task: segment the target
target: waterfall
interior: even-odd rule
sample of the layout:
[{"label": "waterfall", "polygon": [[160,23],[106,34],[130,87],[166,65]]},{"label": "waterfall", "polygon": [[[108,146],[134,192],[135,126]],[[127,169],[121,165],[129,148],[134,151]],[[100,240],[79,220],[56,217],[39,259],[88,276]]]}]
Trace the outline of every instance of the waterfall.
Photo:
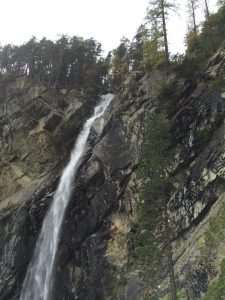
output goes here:
[{"label": "waterfall", "polygon": [[86,151],[87,142],[91,127],[97,118],[101,117],[114,97],[112,94],[101,96],[101,101],[95,108],[93,116],[88,119],[78,137],[73,150],[72,151],[70,160],[62,175],[51,206],[43,222],[42,229],[38,239],[36,245],[33,257],[29,266],[27,272],[23,285],[20,300],[49,300],[53,281],[53,273],[54,265],[59,239],[61,229],[66,208],[70,199],[72,191],[72,185],[81,162],[82,158]]}]

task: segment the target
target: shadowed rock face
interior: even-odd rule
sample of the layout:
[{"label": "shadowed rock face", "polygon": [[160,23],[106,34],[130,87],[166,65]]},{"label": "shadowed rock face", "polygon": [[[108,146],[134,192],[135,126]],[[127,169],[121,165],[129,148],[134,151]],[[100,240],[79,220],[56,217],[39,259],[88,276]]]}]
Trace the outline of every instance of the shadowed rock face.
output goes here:
[{"label": "shadowed rock face", "polygon": [[[214,245],[209,242],[213,222],[222,223],[218,218],[218,212],[224,205],[225,179],[224,170],[225,129],[224,125],[225,113],[224,91],[225,87],[225,62],[224,44],[209,62],[204,74],[202,82],[197,85],[193,83],[180,80],[175,81],[171,88],[172,92],[167,103],[168,114],[174,118],[174,123],[171,136],[173,143],[178,148],[174,162],[174,175],[177,180],[174,184],[175,189],[168,206],[174,239],[173,245],[174,249],[175,271],[177,275],[177,286],[185,290],[186,299],[202,299],[203,294],[207,291],[209,284],[219,271],[219,265],[224,255],[224,237],[222,233],[219,239]],[[165,280],[161,287],[168,285],[168,280]]]}]

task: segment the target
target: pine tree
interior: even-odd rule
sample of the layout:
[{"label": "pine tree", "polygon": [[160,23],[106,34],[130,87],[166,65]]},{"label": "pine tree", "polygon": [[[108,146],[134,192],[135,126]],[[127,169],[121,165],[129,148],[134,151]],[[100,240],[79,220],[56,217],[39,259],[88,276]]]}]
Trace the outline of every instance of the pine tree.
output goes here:
[{"label": "pine tree", "polygon": [[196,35],[198,30],[197,31],[196,15],[196,10],[198,6],[199,2],[199,0],[188,0],[188,9],[190,17],[189,29],[190,27],[192,32],[193,31]]},{"label": "pine tree", "polygon": [[140,166],[139,171],[140,176],[144,182],[142,185],[140,196],[141,200],[138,211],[138,221],[136,229],[135,254],[143,268],[143,276],[147,284],[154,288],[159,284],[157,282],[162,266],[167,263],[170,282],[170,291],[172,300],[177,300],[175,279],[174,270],[174,265],[172,257],[171,236],[172,231],[169,222],[169,216],[167,210],[167,204],[170,198],[171,186],[171,181],[168,175],[168,171],[171,163],[174,152],[169,144],[168,137],[171,125],[170,121],[162,114],[156,114],[149,117],[145,125],[145,129]]},{"label": "pine tree", "polygon": [[165,53],[165,61],[168,66],[169,62],[169,52],[168,41],[167,24],[167,20],[170,12],[173,11],[177,10],[177,6],[174,2],[167,0],[150,0],[149,2],[149,6],[146,19],[147,19],[150,24],[155,24],[156,21],[158,24],[157,26],[159,30],[162,30],[163,36],[163,45]]},{"label": "pine tree", "polygon": [[213,28],[211,22],[209,8],[208,4],[208,0],[204,0],[205,7],[206,23],[207,24],[209,29],[209,33],[212,49],[213,52],[215,52],[215,44],[213,34]]},{"label": "pine tree", "polygon": [[148,30],[144,24],[140,25],[134,37],[130,46],[130,57],[132,70],[140,70],[145,69],[144,56],[144,46],[149,37],[149,33]]},{"label": "pine tree", "polygon": [[126,75],[128,74],[130,65],[129,51],[130,47],[130,40],[125,37],[123,37],[120,42],[120,44],[117,48],[113,50],[112,63],[112,83],[114,87],[118,87],[123,80],[124,80]]}]

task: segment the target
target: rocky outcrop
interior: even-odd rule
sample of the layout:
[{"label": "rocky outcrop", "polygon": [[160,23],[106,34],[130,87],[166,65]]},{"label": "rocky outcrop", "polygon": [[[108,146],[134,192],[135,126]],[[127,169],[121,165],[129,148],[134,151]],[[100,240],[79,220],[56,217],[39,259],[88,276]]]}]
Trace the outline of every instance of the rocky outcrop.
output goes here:
[{"label": "rocky outcrop", "polygon": [[20,77],[14,85],[9,87],[8,96],[0,108],[0,172],[0,199],[5,198],[32,184],[36,180],[42,177],[58,166],[68,155],[70,144],[76,136],[87,115],[91,114],[91,108],[93,105],[93,101],[90,97],[82,95],[74,90],[66,92],[52,90],[48,90],[43,86],[33,86],[24,79],[24,83]]}]

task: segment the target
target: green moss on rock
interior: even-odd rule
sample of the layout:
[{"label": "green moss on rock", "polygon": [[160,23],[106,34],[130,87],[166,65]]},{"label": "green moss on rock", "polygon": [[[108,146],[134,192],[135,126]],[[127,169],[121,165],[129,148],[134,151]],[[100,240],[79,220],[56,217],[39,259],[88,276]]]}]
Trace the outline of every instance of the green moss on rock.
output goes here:
[{"label": "green moss on rock", "polygon": [[207,292],[203,298],[203,300],[225,300],[225,259],[223,259],[221,263],[221,272],[218,278],[217,278],[211,283]]}]

